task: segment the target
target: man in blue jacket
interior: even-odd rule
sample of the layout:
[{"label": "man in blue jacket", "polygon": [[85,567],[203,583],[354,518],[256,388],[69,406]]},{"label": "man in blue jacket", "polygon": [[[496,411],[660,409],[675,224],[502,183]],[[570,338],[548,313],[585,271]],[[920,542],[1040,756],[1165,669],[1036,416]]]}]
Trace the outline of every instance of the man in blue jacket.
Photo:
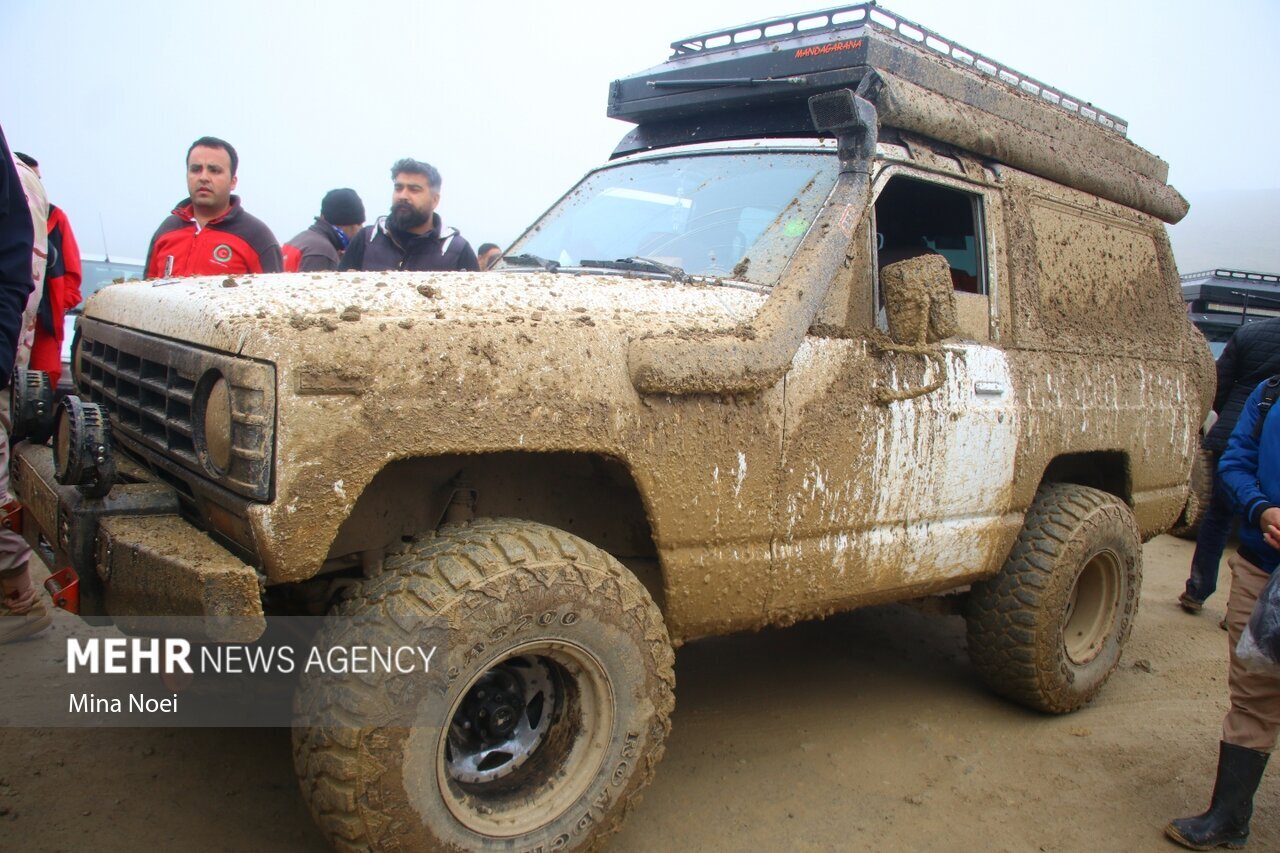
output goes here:
[{"label": "man in blue jacket", "polygon": [[1279,378],[1272,378],[1257,386],[1246,401],[1228,443],[1217,474],[1242,520],[1239,551],[1228,558],[1232,579],[1226,617],[1230,641],[1229,691],[1230,707],[1223,724],[1216,781],[1209,810],[1198,816],[1173,820],[1166,828],[1167,836],[1190,849],[1207,850],[1222,846],[1240,848],[1248,839],[1253,800],[1280,729],[1280,675],[1247,670],[1237,658],[1236,646],[1259,596],[1280,560],[1280,414],[1266,416],[1280,389]]}]

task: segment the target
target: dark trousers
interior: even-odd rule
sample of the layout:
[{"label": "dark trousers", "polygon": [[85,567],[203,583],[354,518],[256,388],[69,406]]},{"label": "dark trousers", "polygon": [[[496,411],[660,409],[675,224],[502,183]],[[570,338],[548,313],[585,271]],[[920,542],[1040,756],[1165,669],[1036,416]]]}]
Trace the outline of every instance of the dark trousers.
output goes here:
[{"label": "dark trousers", "polygon": [[1204,602],[1216,589],[1221,559],[1231,531],[1234,514],[1230,499],[1217,471],[1220,454],[1215,454],[1213,461],[1213,477],[1210,502],[1200,522],[1189,577],[1186,583],[1186,593],[1198,601]]}]

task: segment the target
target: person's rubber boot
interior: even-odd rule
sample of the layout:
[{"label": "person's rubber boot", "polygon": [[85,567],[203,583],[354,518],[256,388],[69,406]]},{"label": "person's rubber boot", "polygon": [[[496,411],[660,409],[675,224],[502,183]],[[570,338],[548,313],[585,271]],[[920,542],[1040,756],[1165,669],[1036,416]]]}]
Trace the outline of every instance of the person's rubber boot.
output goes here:
[{"label": "person's rubber boot", "polygon": [[18,613],[0,601],[0,644],[5,644],[33,636],[50,626],[52,619],[50,613],[38,599],[24,613]]},{"label": "person's rubber boot", "polygon": [[1165,829],[1166,835],[1175,842],[1192,850],[1211,850],[1224,846],[1230,849],[1243,848],[1247,842],[1254,797],[1269,758],[1269,754],[1221,741],[1216,781],[1209,809],[1199,816],[1175,819]]}]

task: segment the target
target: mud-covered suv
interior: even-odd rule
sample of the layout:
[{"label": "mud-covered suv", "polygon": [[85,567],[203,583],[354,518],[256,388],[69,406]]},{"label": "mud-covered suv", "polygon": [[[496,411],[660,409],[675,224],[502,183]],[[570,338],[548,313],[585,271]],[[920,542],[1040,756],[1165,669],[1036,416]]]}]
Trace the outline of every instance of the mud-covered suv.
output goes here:
[{"label": "mud-covered suv", "polygon": [[609,114],[636,123],[607,165],[589,174],[514,244],[499,274],[348,273],[151,282],[108,287],[87,305],[74,355],[78,396],[62,405],[53,446],[19,446],[14,473],[32,540],[45,540],[80,576],[82,609],[135,632],[170,613],[197,619],[210,641],[254,640],[271,613],[325,613],[321,642],[437,647],[429,675],[307,674],[298,686],[295,755],[304,794],[321,826],[341,848],[555,850],[592,844],[616,828],[660,759],[673,705],[673,646],[703,637],[940,593],[966,616],[973,667],[1000,693],[1045,712],[1068,712],[1091,700],[1117,664],[1138,606],[1142,542],[1177,519],[1211,381],[1208,350],[1187,319],[1164,226],[1186,212],[1160,160],[1127,141],[1121,120],[869,4],[684,39],[664,65],[611,84]]}]

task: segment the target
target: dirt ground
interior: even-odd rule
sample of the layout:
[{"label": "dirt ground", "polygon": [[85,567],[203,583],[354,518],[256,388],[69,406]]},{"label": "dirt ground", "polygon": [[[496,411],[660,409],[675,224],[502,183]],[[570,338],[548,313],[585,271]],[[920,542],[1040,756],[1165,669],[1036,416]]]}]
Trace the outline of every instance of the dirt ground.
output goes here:
[{"label": "dirt ground", "polygon": [[[693,643],[677,652],[677,701],[673,730],[657,778],[609,849],[621,851],[784,849],[809,850],[1172,851],[1160,832],[1168,818],[1200,811],[1210,791],[1225,697],[1226,634],[1216,626],[1226,602],[1221,590],[1198,618],[1183,614],[1174,603],[1189,565],[1191,543],[1160,536],[1145,547],[1145,578],[1139,616],[1119,670],[1093,704],[1070,716],[1051,717],[1025,711],[986,692],[967,662],[962,621],[891,605],[800,626]],[[286,729],[53,729],[1,728],[0,733],[0,850],[324,851],[294,784]],[[0,650],[0,696],[21,673],[23,655],[62,655],[72,618],[61,613],[51,636]],[[1280,785],[1274,768],[1257,799],[1250,850],[1280,850]]]}]

